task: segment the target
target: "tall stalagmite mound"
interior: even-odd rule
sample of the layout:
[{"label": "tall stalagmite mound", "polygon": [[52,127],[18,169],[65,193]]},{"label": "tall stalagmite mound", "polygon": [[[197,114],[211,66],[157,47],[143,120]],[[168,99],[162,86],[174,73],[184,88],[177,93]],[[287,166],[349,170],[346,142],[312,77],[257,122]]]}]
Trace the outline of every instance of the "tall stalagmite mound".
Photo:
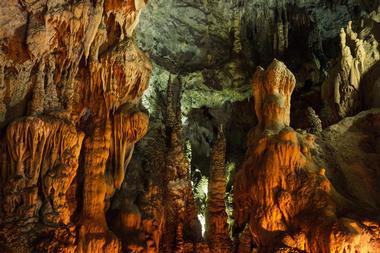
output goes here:
[{"label": "tall stalagmite mound", "polygon": [[[360,208],[352,206],[352,201],[347,194],[343,195],[336,189],[327,176],[337,169],[337,165],[327,163],[324,154],[319,153],[320,146],[315,143],[316,136],[293,130],[290,126],[290,98],[295,85],[295,78],[282,62],[275,60],[266,70],[259,68],[256,72],[253,79],[253,89],[256,113],[259,123],[251,132],[249,136],[246,158],[236,176],[234,183],[234,201],[235,233],[239,236],[244,237],[248,231],[252,244],[241,243],[239,252],[250,252],[252,245],[258,248],[259,252],[376,252],[380,245],[378,216],[374,215],[365,218],[360,215]],[[371,167],[361,167],[362,173],[367,174]],[[346,152],[342,149],[335,152]],[[332,138],[331,130],[327,130]],[[327,136],[322,142],[328,140]]]}]

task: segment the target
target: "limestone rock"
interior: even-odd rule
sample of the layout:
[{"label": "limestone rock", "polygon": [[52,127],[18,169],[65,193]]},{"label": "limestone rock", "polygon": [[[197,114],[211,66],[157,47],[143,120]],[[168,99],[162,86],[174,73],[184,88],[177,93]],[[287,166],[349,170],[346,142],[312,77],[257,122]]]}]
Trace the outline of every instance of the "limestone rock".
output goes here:
[{"label": "limestone rock", "polygon": [[[282,0],[229,1],[149,0],[11,0],[0,2],[0,186],[0,252],[62,252],[66,253],[159,252],[203,253],[218,252],[375,252],[379,247],[379,129],[378,110],[363,112],[349,119],[345,116],[378,105],[379,91],[378,59],[379,21],[378,1]],[[323,130],[318,116],[321,112],[320,85],[327,75],[328,61],[338,56],[338,63],[329,74],[323,90],[329,106],[324,108],[325,112],[333,111],[344,120]],[[292,107],[304,113],[307,118],[292,114],[315,135],[290,128]],[[275,57],[284,60],[289,68],[276,59],[266,70],[259,68],[253,79],[254,103],[251,99],[250,75],[254,66],[269,63]],[[335,38],[341,41],[341,50],[335,51]],[[220,124],[225,126],[225,139],[218,130]],[[339,35],[339,31],[350,19],[352,23]],[[246,158],[242,160],[245,143],[248,147]],[[138,45],[148,53],[153,62],[139,49]],[[245,134],[257,123],[247,138]],[[297,102],[292,104],[291,95]]]},{"label": "limestone rock", "polygon": [[0,128],[7,133],[1,136],[1,180],[3,187],[0,195],[2,207],[0,215],[2,222],[0,245],[5,244],[13,252],[121,252],[122,242],[108,227],[106,213],[110,206],[110,199],[121,186],[136,143],[146,134],[148,127],[148,116],[139,105],[141,97],[148,84],[151,71],[150,61],[136,46],[133,32],[139,19],[140,13],[146,1],[102,0],[60,1],[9,1],[0,3]]},{"label": "limestone rock", "polygon": [[[256,110],[260,123],[249,137],[249,144],[245,159],[234,180],[234,202],[235,232],[242,231],[247,226],[249,230],[253,241],[259,252],[343,252],[354,249],[375,252],[379,245],[377,233],[379,225],[373,217],[369,222],[374,225],[370,228],[361,218],[346,217],[338,210],[342,204],[350,201],[344,196],[339,194],[332,183],[326,176],[323,164],[317,155],[318,145],[315,144],[315,137],[310,134],[299,133],[287,126],[289,122],[289,108],[286,103],[290,97],[295,80],[284,64],[274,61],[266,71],[259,69],[255,75],[253,88],[255,96],[255,101],[258,105]],[[350,210],[354,212],[359,210]]]},{"label": "limestone rock", "polygon": [[[8,164],[4,163],[2,168],[3,196],[3,218],[6,228],[3,232],[6,236],[7,244],[11,247],[16,242],[12,241],[13,234],[21,236],[25,233],[33,233],[34,226],[38,225],[41,218],[44,224],[62,224],[69,225],[72,214],[66,194],[77,172],[79,164],[79,157],[84,134],[77,131],[74,125],[64,122],[59,119],[28,117],[28,118],[14,122],[8,127],[6,137],[9,156]],[[53,244],[55,240],[59,240],[63,251],[65,242],[64,237],[60,239],[58,230],[56,237],[51,238]],[[30,234],[28,240],[20,243],[30,243],[34,236]],[[69,235],[67,245],[73,247],[70,236]],[[7,227],[15,224],[15,228]],[[42,212],[43,217],[39,217]]]},{"label": "limestone rock", "polygon": [[226,143],[222,128],[220,130],[219,136],[214,145],[211,156],[210,175],[208,189],[208,197],[206,222],[207,226],[206,237],[210,248],[215,252],[221,253],[225,252],[226,253],[231,252],[232,248],[232,243],[229,237],[229,233],[227,219],[225,199],[226,187],[225,163]]},{"label": "limestone rock", "polygon": [[[370,209],[375,210],[379,209],[379,201],[378,194],[379,188],[377,184],[380,158],[379,153],[379,109],[373,109],[368,111],[364,111],[352,117],[349,117],[336,124],[331,126],[323,131],[319,143],[320,147],[318,155],[328,167],[334,167],[334,170],[327,171],[327,175],[342,195],[346,194],[350,194],[350,204],[355,206],[345,207],[360,213],[360,210],[368,210],[362,211],[371,217],[372,212]],[[346,208],[341,205],[340,208]]]},{"label": "limestone rock", "polygon": [[231,25],[232,12],[228,11],[233,7],[233,2],[229,1],[222,2],[213,0],[204,2],[200,1],[191,1],[173,0],[163,1],[151,0],[141,16],[141,21],[137,29],[140,44],[142,49],[146,50],[152,59],[158,64],[164,67],[173,73],[188,71],[201,70],[206,67],[210,67],[226,60],[229,56],[232,48]]},{"label": "limestone rock", "polygon": [[[180,105],[181,83],[179,79],[177,83],[169,79],[167,91],[168,104],[167,105],[167,130],[169,142],[169,147],[167,152],[165,176],[166,192],[164,199],[166,202],[166,218],[165,229],[163,235],[163,243],[162,248],[163,252],[185,252],[184,243],[188,242],[194,244],[201,242],[201,228],[197,216],[197,212],[194,199],[189,172],[190,166],[182,146],[182,138],[180,118]],[[188,234],[188,238],[183,237],[184,234]],[[185,251],[188,252],[196,252],[194,251]]]},{"label": "limestone rock", "polygon": [[[331,123],[335,123],[347,116],[353,116],[365,107],[363,102],[365,97],[371,97],[372,92],[376,90],[376,86],[372,84],[374,80],[370,77],[366,80],[366,75],[370,74],[371,70],[377,63],[380,59],[380,55],[378,49],[378,38],[374,37],[375,31],[364,31],[372,28],[363,28],[357,34],[353,29],[351,21],[346,28],[341,30],[340,34],[341,50],[341,57],[335,67],[330,73],[322,87],[322,97],[328,107],[331,114],[327,120]],[[373,30],[378,25],[374,22],[372,24]],[[371,84],[366,84],[366,82],[371,82]],[[366,89],[366,94],[362,91]]]}]

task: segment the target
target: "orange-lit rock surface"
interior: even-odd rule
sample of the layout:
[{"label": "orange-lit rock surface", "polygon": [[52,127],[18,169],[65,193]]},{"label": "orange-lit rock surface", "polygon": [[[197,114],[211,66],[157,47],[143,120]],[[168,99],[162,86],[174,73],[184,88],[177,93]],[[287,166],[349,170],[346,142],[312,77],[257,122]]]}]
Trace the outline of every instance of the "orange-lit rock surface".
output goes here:
[{"label": "orange-lit rock surface", "polygon": [[[266,70],[259,68],[256,72],[253,79],[253,88],[256,112],[259,123],[250,133],[246,157],[234,180],[234,208],[235,226],[234,230],[240,252],[250,252],[254,246],[261,252],[376,252],[380,245],[378,215],[367,213],[363,214],[369,207],[365,205],[355,207],[353,199],[339,188],[350,182],[342,182],[336,186],[330,182],[337,183],[340,179],[335,178],[332,174],[339,166],[331,160],[326,162],[326,154],[320,153],[320,146],[314,142],[316,137],[310,134],[298,132],[289,127],[290,97],[295,85],[295,78],[282,62],[275,60]],[[368,164],[356,169],[358,173],[367,174],[369,169],[376,169]],[[338,155],[344,156],[344,152],[355,152],[337,148]],[[329,136],[320,142],[330,142],[332,137],[331,128]],[[342,172],[341,177],[350,176],[351,172]],[[372,208],[379,208],[374,202]],[[376,185],[372,189],[379,189]]]},{"label": "orange-lit rock surface", "polygon": [[121,186],[136,143],[147,133],[149,118],[139,105],[141,96],[148,85],[151,71],[150,60],[136,47],[133,32],[146,1],[103,0],[97,1],[84,0],[76,1],[7,1],[1,3],[0,53],[1,91],[0,116],[1,126],[6,134],[1,137],[1,185],[1,252],[121,252],[123,242],[109,229],[106,219],[106,213],[110,205],[110,199]]},{"label": "orange-lit rock surface", "polygon": [[227,221],[227,217],[225,200],[226,186],[227,182],[225,168],[226,141],[221,128],[219,135],[214,145],[211,155],[210,176],[208,186],[208,198],[206,220],[206,236],[209,247],[214,253],[229,253],[232,249],[232,242],[229,236],[229,229]]},{"label": "orange-lit rock surface", "polygon": [[[360,92],[364,88],[364,102],[370,107],[377,104],[379,85],[366,76],[368,72],[378,78],[377,72],[379,57],[377,40],[378,14],[374,11],[370,27],[363,23],[361,32],[351,24],[340,32],[341,49],[339,61],[322,86],[322,99],[333,112],[327,125],[343,120],[323,130],[318,108],[307,107],[312,134],[290,128],[291,97],[297,80],[282,62],[275,60],[266,70],[259,68],[253,78],[254,105],[258,123],[247,138],[248,148],[244,161],[240,161],[245,132],[255,120],[247,120],[249,88],[245,83],[251,67],[260,61],[261,54],[253,55],[254,61],[239,61],[246,57],[243,38],[247,37],[256,51],[269,46],[275,55],[292,59],[295,35],[313,27],[312,34],[302,38],[312,47],[323,47],[319,37],[319,20],[316,24],[302,4],[289,9],[287,1],[267,1],[254,6],[253,23],[240,11],[248,1],[170,1],[156,0],[150,7],[152,15],[160,15],[158,22],[143,27],[148,31],[156,29],[148,47],[157,52],[154,73],[160,76],[146,93],[153,68],[148,57],[137,46],[135,30],[147,0],[1,0],[0,5],[0,253],[182,253],[323,252],[378,252],[380,247],[380,145],[380,110],[373,109],[348,118],[363,109]],[[319,58],[318,68],[303,66],[304,84],[324,79]],[[204,213],[199,212],[195,180],[204,182]],[[270,8],[269,19],[260,11]],[[340,9],[326,24],[340,15]],[[192,142],[200,144],[194,153]],[[215,126],[226,125],[225,132]],[[231,218],[231,198],[234,206]],[[353,5],[346,6],[358,12]]]}]

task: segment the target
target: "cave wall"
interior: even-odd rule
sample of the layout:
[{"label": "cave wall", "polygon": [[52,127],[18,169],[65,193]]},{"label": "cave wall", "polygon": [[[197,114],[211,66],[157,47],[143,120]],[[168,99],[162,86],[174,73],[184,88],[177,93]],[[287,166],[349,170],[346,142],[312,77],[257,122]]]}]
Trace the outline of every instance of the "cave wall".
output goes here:
[{"label": "cave wall", "polygon": [[[292,125],[296,128],[310,128],[310,123],[302,119],[308,117],[307,108],[311,107],[323,120],[324,126],[338,122],[329,120],[330,107],[328,100],[332,99],[321,98],[321,88],[327,77],[333,78],[332,68],[337,68],[332,60],[341,55],[339,31],[352,21],[354,30],[369,26],[360,22],[379,5],[373,1],[256,1],[192,1],[175,0],[162,2],[153,0],[142,13],[137,32],[138,44],[154,61],[154,70],[151,81],[154,85],[167,82],[169,74],[180,75],[183,81],[182,109],[185,138],[190,140],[194,155],[198,157],[193,163],[197,170],[207,171],[212,142],[217,138],[214,130],[220,124],[237,126],[233,111],[244,110],[252,114],[253,110],[250,101],[250,84],[251,74],[258,65],[266,66],[275,57],[283,61],[295,75],[297,82],[292,101]],[[239,127],[234,127],[227,131],[237,133],[227,138],[227,142],[233,144],[238,136],[244,136],[256,119],[247,117]],[[245,141],[242,137],[238,146],[230,151],[226,159],[238,163],[239,159],[235,159],[234,149],[244,149]],[[148,100],[146,102],[154,105],[156,102]]]},{"label": "cave wall", "polygon": [[[378,189],[379,173],[378,110],[371,110],[350,118],[359,112],[379,106],[379,2],[366,0],[316,1],[260,1],[110,0],[73,0],[20,1],[13,0],[0,2],[0,161],[1,171],[0,252],[177,252],[280,252],[353,252],[363,246],[371,253],[379,246]],[[287,65],[275,61],[267,71],[269,81],[265,84],[263,70],[254,77],[253,95],[251,81],[256,66],[270,64],[275,56]],[[274,102],[268,110],[265,100]],[[280,114],[276,108],[276,100],[280,101]],[[269,92],[264,86],[273,87]]]},{"label": "cave wall", "polygon": [[[138,21],[141,9],[146,5],[145,1],[2,1],[0,5],[1,113],[1,207],[1,252],[121,252],[122,242],[109,228],[105,213],[109,208],[112,197],[124,180],[126,168],[131,158],[135,143],[144,136],[148,128],[148,116],[141,107],[139,101],[148,84],[152,67],[150,61],[136,45],[133,32]],[[120,226],[128,226],[128,221],[119,219]]]}]

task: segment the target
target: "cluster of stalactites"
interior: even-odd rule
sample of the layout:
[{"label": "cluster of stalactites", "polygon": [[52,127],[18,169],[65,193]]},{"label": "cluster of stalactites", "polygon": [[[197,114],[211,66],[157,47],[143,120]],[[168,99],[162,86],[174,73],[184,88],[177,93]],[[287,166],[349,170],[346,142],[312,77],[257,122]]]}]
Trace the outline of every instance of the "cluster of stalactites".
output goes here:
[{"label": "cluster of stalactites", "polygon": [[[4,14],[1,18],[0,38],[4,41],[4,49],[0,49],[0,122],[6,120],[7,109],[21,102],[28,94],[32,94],[28,115],[36,115],[64,110],[67,112],[66,119],[77,106],[76,102],[78,94],[75,90],[78,85],[76,77],[85,63],[88,68],[88,61],[99,63],[99,51],[113,51],[108,48],[117,41],[132,41],[134,30],[138,22],[140,12],[147,2],[143,0],[126,1],[122,0],[101,0],[97,1],[81,0],[74,3],[67,3],[71,1],[50,1],[45,4],[39,1],[9,1],[0,7],[5,14],[8,10],[14,13],[13,18]],[[143,84],[147,83],[147,76],[143,74],[137,76],[131,65],[125,64],[123,80],[116,80],[126,84],[132,89],[132,85],[128,84],[130,75],[135,80],[141,79]],[[137,67],[148,61],[140,61],[133,56],[136,50],[126,49],[126,61],[134,61]],[[140,95],[145,86],[141,85],[140,91],[134,85],[133,89],[137,90],[135,94]],[[114,92],[114,84],[110,78],[111,87],[107,87],[107,91]],[[126,94],[130,100],[131,94],[122,89],[122,94]],[[112,35],[108,32],[113,30]],[[108,68],[107,73],[111,73]]]},{"label": "cluster of stalactites", "polygon": [[[101,0],[97,1],[82,0],[78,1],[9,1],[0,7],[14,11],[14,20],[3,22],[7,17],[1,17],[0,37],[6,36],[0,55],[0,124],[14,115],[7,115],[7,108],[17,107],[31,93],[31,100],[25,113],[31,117],[11,123],[7,129],[5,148],[9,154],[1,154],[1,181],[4,185],[4,208],[5,220],[14,227],[7,230],[10,234],[19,231],[27,239],[19,244],[35,247],[31,240],[39,240],[39,234],[53,224],[59,224],[66,229],[74,217],[79,218],[77,223],[78,239],[74,228],[73,239],[77,252],[120,252],[121,242],[109,229],[104,215],[109,206],[109,200],[122,183],[135,143],[146,134],[148,126],[148,116],[137,110],[123,110],[126,105],[136,106],[148,84],[151,71],[149,59],[135,45],[133,34],[141,10],[146,4],[146,0]],[[41,252],[73,252],[73,245],[66,247],[64,239],[54,238],[40,245]],[[27,221],[28,228],[12,224],[16,217]],[[36,229],[32,224],[38,224],[42,229]],[[79,163],[82,169],[78,175]],[[31,231],[27,235],[21,231]],[[83,129],[84,134],[76,129]],[[69,204],[66,195],[71,199]],[[77,186],[82,192],[77,192]]]},{"label": "cluster of stalactites", "polygon": [[[10,159],[9,166],[2,168],[2,173],[1,178],[4,185],[4,193],[6,197],[4,205],[6,216],[13,216],[28,218],[37,217],[41,206],[42,206],[46,222],[61,223],[68,224],[72,214],[66,199],[66,193],[71,183],[77,172],[79,161],[78,161],[84,135],[83,133],[77,131],[73,125],[64,122],[58,119],[54,119],[31,117],[14,122],[7,128],[6,137],[6,144]],[[39,196],[38,184],[42,185],[44,197]],[[43,203],[41,199],[46,199]]]},{"label": "cluster of stalactites", "polygon": [[284,5],[277,7],[275,13],[275,22],[273,38],[273,49],[274,55],[279,56],[281,56],[285,51],[288,47],[289,41],[288,43],[289,25],[287,14],[287,11]]},{"label": "cluster of stalactites", "polygon": [[85,92],[88,96],[85,97],[85,103],[88,108],[93,108],[97,106],[92,99],[91,94],[96,93],[100,94],[105,103],[106,111],[115,112],[118,108],[126,103],[136,103],[148,86],[150,76],[152,67],[149,60],[139,48],[135,44],[131,39],[118,44],[118,46],[108,53],[102,56],[99,62],[95,61],[90,63],[91,82],[89,86],[84,88],[89,90]]}]

